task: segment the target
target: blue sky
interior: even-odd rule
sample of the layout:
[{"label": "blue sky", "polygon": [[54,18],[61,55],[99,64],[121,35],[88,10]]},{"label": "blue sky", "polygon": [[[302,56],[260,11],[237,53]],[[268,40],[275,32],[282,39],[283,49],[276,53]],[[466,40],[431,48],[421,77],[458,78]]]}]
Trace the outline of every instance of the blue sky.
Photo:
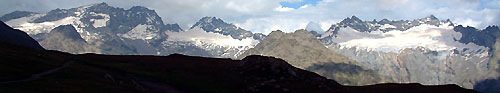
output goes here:
[{"label": "blue sky", "polygon": [[284,7],[287,7],[297,9],[305,5],[309,4],[314,6],[319,2],[322,0],[304,0],[302,1],[284,1],[280,2],[280,5]]},{"label": "blue sky", "polygon": [[500,0],[0,0],[0,16],[17,10],[44,13],[57,8],[68,9],[90,4],[105,2],[112,6],[127,9],[133,6],[143,6],[155,10],[161,17],[165,23],[177,23],[185,29],[188,28],[201,18],[207,16],[214,16],[222,19],[227,22],[234,24],[242,28],[252,31],[266,34],[278,29],[287,32],[292,32],[298,29],[304,28],[310,22],[320,23],[322,29],[326,30],[332,25],[346,18],[354,15],[363,20],[380,20],[386,18],[390,20],[409,20],[426,17],[430,15],[434,15],[442,20],[449,19],[455,23],[464,25],[473,26],[481,29],[489,25],[500,25]]}]

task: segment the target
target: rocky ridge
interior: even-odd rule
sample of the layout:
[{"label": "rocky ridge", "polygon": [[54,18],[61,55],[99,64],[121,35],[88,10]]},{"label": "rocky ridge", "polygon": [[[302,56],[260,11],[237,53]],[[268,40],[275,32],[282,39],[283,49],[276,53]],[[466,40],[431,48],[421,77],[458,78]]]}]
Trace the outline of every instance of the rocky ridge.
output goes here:
[{"label": "rocky ridge", "polygon": [[293,66],[315,72],[323,76],[336,80],[340,83],[346,85],[360,85],[373,84],[377,83],[384,82],[384,78],[380,76],[373,71],[360,66],[359,66],[357,62],[350,60],[346,57],[342,55],[336,53],[328,49],[321,44],[316,38],[316,37],[309,32],[305,30],[298,30],[292,33],[286,33],[279,31],[273,31],[256,46],[246,51],[241,56],[240,54],[239,58],[243,58],[249,55],[258,55],[271,56],[283,59],[290,63]]}]

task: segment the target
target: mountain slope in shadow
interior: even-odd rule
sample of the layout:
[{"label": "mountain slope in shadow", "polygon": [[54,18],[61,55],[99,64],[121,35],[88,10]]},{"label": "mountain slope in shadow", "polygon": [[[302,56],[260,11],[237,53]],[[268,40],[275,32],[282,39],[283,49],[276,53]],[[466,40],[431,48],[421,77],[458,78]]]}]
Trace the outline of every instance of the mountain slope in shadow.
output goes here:
[{"label": "mountain slope in shadow", "polygon": [[40,44],[32,38],[29,35],[22,31],[15,29],[12,28],[6,24],[4,22],[0,21],[0,41],[10,42],[14,44],[18,44],[18,45],[30,47],[39,50],[43,50],[44,48],[40,46]]},{"label": "mountain slope in shadow", "polygon": [[[52,58],[59,61],[54,63],[53,69],[59,67],[65,63],[73,61],[73,63],[55,72],[42,76],[38,79],[23,82],[5,83],[0,83],[0,90],[7,92],[32,92],[43,91],[66,92],[86,91],[87,92],[129,92],[133,91],[138,92],[349,92],[372,92],[374,91],[387,92],[474,92],[473,90],[463,89],[456,85],[442,85],[426,86],[418,84],[382,84],[366,86],[343,86],[333,80],[327,79],[315,73],[293,67],[285,61],[278,58],[252,55],[240,60],[235,60],[216,58],[207,58],[174,54],[167,56],[132,56],[110,55],[87,54],[79,55],[64,54],[52,51],[47,51],[42,55],[63,55],[64,57]],[[35,72],[31,74],[41,73],[51,69],[50,67],[43,69],[32,69],[44,65],[40,65],[25,66],[22,70],[29,70]],[[20,67],[25,64],[15,64],[15,60],[3,60],[0,64],[0,66],[7,66]],[[27,75],[14,77],[10,79],[5,79],[1,82],[29,78],[29,74]],[[18,54],[9,56],[21,59],[25,57],[34,55]],[[16,50],[9,46],[2,45],[2,51]],[[2,76],[14,76],[18,74],[11,73]],[[34,50],[23,53],[31,53],[38,50]],[[0,52],[3,55],[10,55],[3,52]],[[38,60],[33,60],[30,62],[38,62]],[[3,56],[2,59],[7,59]]]}]

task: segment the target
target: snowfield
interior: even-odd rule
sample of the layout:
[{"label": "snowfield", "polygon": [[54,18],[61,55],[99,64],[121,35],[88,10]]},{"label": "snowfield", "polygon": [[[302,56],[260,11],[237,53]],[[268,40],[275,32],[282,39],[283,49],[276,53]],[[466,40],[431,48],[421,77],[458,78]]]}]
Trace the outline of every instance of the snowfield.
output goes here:
[{"label": "snowfield", "polygon": [[168,36],[169,36],[168,41],[195,41],[207,43],[213,43],[217,45],[231,47],[238,47],[243,46],[241,47],[250,46],[255,46],[259,41],[252,38],[246,38],[241,40],[235,39],[230,36],[226,36],[218,33],[208,32],[207,32],[200,28],[193,28],[193,29],[185,31],[179,32],[166,32]]},{"label": "snowfield", "polygon": [[[153,38],[157,36],[159,36],[155,33],[159,31],[157,31],[153,30],[151,25],[146,25],[142,24],[138,25],[134,28],[125,34],[123,34],[119,35],[125,38],[134,39],[132,40],[139,39],[148,40]],[[151,31],[152,30],[154,31]]]},{"label": "snowfield", "polygon": [[[85,15],[82,13],[85,13],[85,8],[89,8],[87,7],[80,7],[77,12],[73,13],[77,15],[75,16],[71,16],[54,21],[50,21],[39,23],[33,23],[32,21],[36,19],[46,15],[47,14],[36,14],[11,20],[6,22],[6,24],[7,24],[15,29],[18,29],[27,33],[31,35],[34,35],[42,33],[49,33],[52,29],[61,25],[66,25],[70,24],[74,26],[83,39],[88,42],[92,42],[93,41],[101,38],[101,36],[97,33],[93,33],[85,30],[84,27],[88,27],[89,25],[83,23],[79,20]],[[102,19],[92,19],[90,20],[94,22],[93,26],[97,28],[98,27],[102,27],[106,26],[106,22],[109,21],[109,15],[103,14],[97,14],[93,12],[90,13],[94,15],[95,16],[100,16],[104,18]]]},{"label": "snowfield", "polygon": [[207,32],[202,29],[198,27],[194,28],[186,31],[176,32],[167,31],[166,34],[169,36],[165,43],[182,42],[190,42],[190,44],[194,44],[195,46],[208,51],[213,51],[217,52],[218,56],[215,57],[231,58],[235,58],[239,55],[243,53],[244,53],[244,51],[254,47],[255,46],[259,43],[259,41],[252,38],[251,37],[240,40],[239,39],[235,39],[230,36],[223,35],[219,33]]},{"label": "snowfield", "polygon": [[398,53],[402,50],[406,48],[411,48],[424,47],[434,51],[438,51],[451,50],[455,49],[460,50],[466,49],[465,53],[466,52],[476,52],[478,51],[483,52],[488,50],[488,48],[471,43],[467,44],[461,43],[457,41],[462,37],[461,33],[453,31],[453,26],[447,26],[450,24],[444,24],[440,26],[436,26],[424,24],[411,28],[405,31],[394,30],[387,32],[378,31],[366,32],[360,32],[353,29],[349,27],[345,28],[341,28],[338,32],[337,37],[334,37],[333,42],[337,43],[343,47],[340,48],[351,48],[353,47],[369,51],[390,52]]},{"label": "snowfield", "polygon": [[33,16],[18,18],[19,19],[14,19],[7,22],[5,23],[12,27],[26,32],[30,34],[48,33],[54,28],[61,25],[65,25],[70,24],[76,21],[79,21],[79,18],[73,17],[67,17],[60,20],[50,22],[34,23],[30,23],[30,21],[31,21],[42,16],[44,16],[44,14],[38,14]]}]

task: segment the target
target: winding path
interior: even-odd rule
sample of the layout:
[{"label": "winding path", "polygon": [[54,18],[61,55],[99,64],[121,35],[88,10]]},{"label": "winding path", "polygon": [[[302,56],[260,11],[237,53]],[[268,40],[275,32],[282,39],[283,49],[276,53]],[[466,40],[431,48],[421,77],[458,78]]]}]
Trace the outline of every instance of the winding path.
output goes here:
[{"label": "winding path", "polygon": [[74,63],[74,61],[70,61],[63,64],[64,65],[48,70],[49,71],[39,72],[41,73],[33,74],[32,76],[28,78],[19,80],[5,81],[0,82],[0,84],[6,84],[11,83],[24,82],[29,81],[36,80],[42,77],[42,76],[50,74],[60,70],[67,67],[68,66],[73,63]]}]

